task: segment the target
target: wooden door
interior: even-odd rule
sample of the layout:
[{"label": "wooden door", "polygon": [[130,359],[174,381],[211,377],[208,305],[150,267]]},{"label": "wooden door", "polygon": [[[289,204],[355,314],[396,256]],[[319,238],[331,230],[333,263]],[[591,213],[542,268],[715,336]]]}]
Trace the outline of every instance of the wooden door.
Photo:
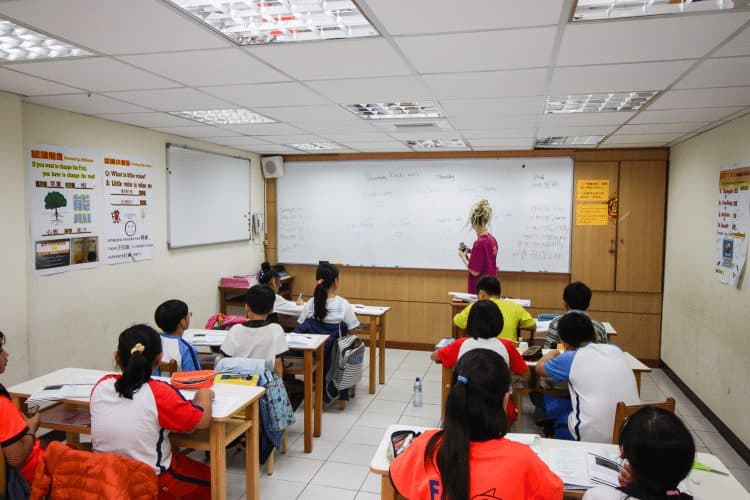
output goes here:
[{"label": "wooden door", "polygon": [[666,188],[666,161],[624,161],[620,163],[617,261],[616,276],[616,290],[626,292],[643,292],[660,293],[662,289]]},{"label": "wooden door", "polygon": [[579,197],[579,180],[607,181],[609,185],[607,200],[616,196],[618,189],[618,162],[614,161],[606,162],[583,162],[577,161],[575,165],[574,180],[574,204],[572,238],[572,258],[571,281],[584,281],[592,290],[607,291],[615,291],[615,272],[616,260],[615,255],[617,231],[616,221],[609,219],[605,225],[592,225],[578,224],[578,211],[592,205],[598,205],[600,209],[608,201],[588,201]]}]

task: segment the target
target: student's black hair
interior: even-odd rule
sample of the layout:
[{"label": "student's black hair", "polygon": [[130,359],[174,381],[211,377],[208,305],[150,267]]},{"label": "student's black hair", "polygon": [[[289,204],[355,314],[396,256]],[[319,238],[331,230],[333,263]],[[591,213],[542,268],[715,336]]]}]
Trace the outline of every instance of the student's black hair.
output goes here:
[{"label": "student's black hair", "polygon": [[470,473],[469,455],[471,442],[495,439],[506,435],[508,423],[504,407],[504,397],[510,387],[510,371],[504,359],[494,351],[483,349],[476,349],[468,352],[460,358],[454,368],[451,387],[446,404],[443,430],[437,432],[430,439],[426,447],[424,458],[425,463],[432,463],[437,466],[443,487],[443,500],[465,500],[469,498]]},{"label": "student's black hair", "polygon": [[504,325],[504,318],[499,308],[496,303],[490,300],[482,300],[473,304],[470,310],[467,322],[466,335],[475,338],[481,338],[485,339],[497,337],[503,329]]},{"label": "student's black hair", "polygon": [[264,262],[261,264],[261,268],[257,275],[258,282],[261,284],[269,284],[275,279],[279,279],[279,275],[277,271],[271,268],[270,262]]},{"label": "student's black hair", "polygon": [[5,345],[6,341],[6,338],[3,332],[1,330],[0,332],[0,348],[1,348]]},{"label": "student's black hair", "polygon": [[261,285],[255,285],[246,291],[245,303],[253,313],[261,315],[265,314],[266,315],[272,312],[276,296],[273,290],[268,285],[265,284]]},{"label": "student's black hair", "polygon": [[184,301],[173,299],[164,302],[158,306],[154,314],[154,318],[157,325],[160,329],[167,333],[171,333],[176,330],[181,320],[188,316],[189,312],[188,306]]},{"label": "student's black hair", "polygon": [[501,296],[501,284],[497,277],[493,276],[486,275],[479,278],[476,287],[477,292],[481,290],[486,292],[490,296]]},{"label": "student's black hair", "polygon": [[587,310],[590,304],[592,293],[589,287],[582,282],[572,282],[566,286],[563,292],[563,299],[570,309],[577,310]]},{"label": "student's black hair", "polygon": [[620,445],[623,451],[623,456],[629,461],[632,472],[631,484],[620,489],[629,495],[643,500],[682,499],[692,499],[690,495],[682,492],[679,496],[666,494],[675,490],[680,481],[688,475],[693,465],[695,454],[695,444],[690,432],[678,416],[671,412],[657,407],[645,407],[630,417],[623,426],[620,436]]},{"label": "student's black hair", "polygon": [[577,348],[586,342],[595,342],[595,333],[592,321],[585,313],[573,311],[570,311],[562,316],[558,324],[558,332],[560,339],[572,347]]},{"label": "student's black hair", "polygon": [[128,328],[121,333],[118,342],[118,354],[119,362],[123,372],[121,377],[115,383],[115,388],[121,397],[132,399],[133,393],[149,380],[154,367],[154,362],[162,351],[162,346],[159,334],[150,326],[143,324],[138,324]]},{"label": "student's black hair", "polygon": [[313,317],[319,321],[323,321],[327,314],[327,310],[326,306],[329,289],[339,276],[339,270],[335,265],[328,263],[320,263],[317,268],[316,273],[316,286],[314,290],[314,313]]}]

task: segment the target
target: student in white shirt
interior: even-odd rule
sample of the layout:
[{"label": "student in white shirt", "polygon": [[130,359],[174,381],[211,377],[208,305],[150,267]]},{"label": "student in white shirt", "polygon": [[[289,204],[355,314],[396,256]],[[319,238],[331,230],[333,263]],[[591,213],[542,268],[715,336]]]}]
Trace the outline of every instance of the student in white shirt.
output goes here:
[{"label": "student in white shirt", "polygon": [[656,407],[645,407],[633,415],[625,422],[620,435],[621,458],[628,459],[620,478],[621,487],[599,486],[587,491],[583,500],[623,500],[627,499],[652,500],[677,500],[692,499],[693,497],[678,490],[678,485],[689,473],[693,465],[695,454],[695,445],[691,434],[682,421],[675,414]]},{"label": "student in white shirt", "polygon": [[606,443],[611,441],[616,404],[621,401],[628,405],[640,404],[635,379],[629,361],[621,350],[616,345],[595,343],[595,333],[591,319],[584,313],[570,311],[559,320],[559,332],[565,351],[552,350],[538,361],[535,370],[539,376],[550,377],[556,382],[568,382],[570,400],[545,395],[546,416],[555,421],[555,436],[561,439]]},{"label": "student in white shirt", "polygon": [[288,350],[285,333],[279,324],[266,322],[267,315],[272,311],[275,295],[272,289],[267,285],[256,285],[247,290],[245,307],[248,319],[247,323],[234,325],[229,331],[220,349],[226,356],[233,357],[265,359],[267,369],[274,369],[280,377],[283,371],[280,355]]},{"label": "student in white shirt", "polygon": [[[281,284],[278,272],[274,270],[268,262],[262,262],[261,269],[258,273],[257,278],[259,283],[268,285],[275,292],[275,299],[273,307],[273,313],[298,317],[304,308],[304,302],[301,300],[294,302],[288,300],[278,294]],[[268,317],[269,321],[278,322],[276,318]]]}]

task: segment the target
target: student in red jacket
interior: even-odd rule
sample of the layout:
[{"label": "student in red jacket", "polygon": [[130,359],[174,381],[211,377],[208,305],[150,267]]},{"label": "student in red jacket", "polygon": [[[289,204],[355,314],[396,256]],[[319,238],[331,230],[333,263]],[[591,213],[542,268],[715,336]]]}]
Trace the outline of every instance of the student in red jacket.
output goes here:
[{"label": "student in red jacket", "polygon": [[390,465],[390,476],[395,489],[407,499],[458,500],[487,498],[508,500],[533,499],[541,500],[562,498],[563,483],[534,452],[529,446],[505,438],[507,423],[503,409],[509,398],[510,375],[508,367],[500,355],[487,349],[475,349],[463,355],[454,368],[451,388],[447,401],[443,429],[424,432]]},{"label": "student in red jacket", "polygon": [[[513,343],[497,336],[504,326],[503,316],[497,304],[491,300],[483,300],[475,303],[469,313],[466,331],[466,337],[459,339],[431,354],[431,359],[450,368],[456,365],[457,361],[468,352],[475,349],[486,349],[494,351],[501,356],[512,373],[527,378],[530,371]],[[514,402],[509,399],[506,411],[509,427],[513,424],[517,417],[517,412]]]}]

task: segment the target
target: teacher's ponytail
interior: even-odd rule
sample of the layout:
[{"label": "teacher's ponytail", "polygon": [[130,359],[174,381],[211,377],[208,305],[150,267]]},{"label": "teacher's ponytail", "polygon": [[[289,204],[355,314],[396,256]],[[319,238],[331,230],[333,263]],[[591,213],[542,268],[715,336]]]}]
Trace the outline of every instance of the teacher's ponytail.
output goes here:
[{"label": "teacher's ponytail", "polygon": [[483,199],[472,206],[469,217],[469,223],[472,227],[485,227],[489,225],[493,215],[493,211],[487,199]]},{"label": "teacher's ponytail", "polygon": [[339,275],[339,270],[335,265],[328,263],[320,263],[316,271],[316,286],[314,290],[314,318],[322,322],[328,313],[326,307],[329,290]]}]

